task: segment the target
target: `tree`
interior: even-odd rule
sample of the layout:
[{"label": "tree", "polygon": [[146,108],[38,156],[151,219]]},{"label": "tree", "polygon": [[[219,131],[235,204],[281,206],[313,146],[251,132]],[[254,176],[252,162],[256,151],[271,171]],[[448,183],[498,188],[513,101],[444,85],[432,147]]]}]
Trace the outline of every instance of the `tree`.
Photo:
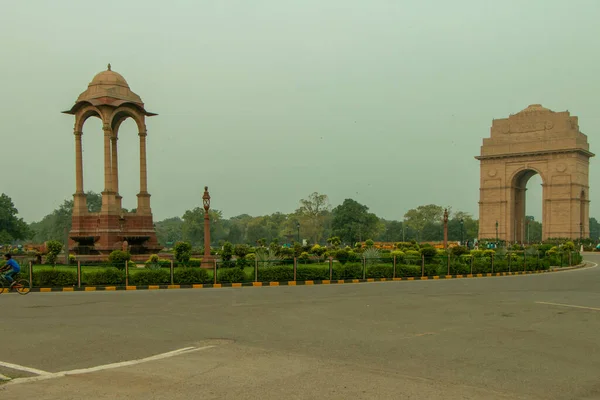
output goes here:
[{"label": "tree", "polygon": [[[186,211],[183,216],[182,232],[183,240],[188,241],[194,246],[202,245],[204,238],[204,209],[200,207],[197,207]],[[222,239],[224,239],[226,235],[223,229],[222,218],[222,212],[212,208],[209,212],[211,237],[211,243],[215,243]]]},{"label": "tree", "polygon": [[62,250],[63,246],[63,244],[59,241],[53,240],[46,243],[47,253],[46,261],[54,266],[56,265],[56,263],[58,256]]},{"label": "tree", "polygon": [[374,214],[368,212],[368,207],[357,202],[351,199],[345,199],[343,203],[334,208],[332,212],[333,217],[332,224],[332,228],[334,235],[339,236],[342,241],[353,244],[357,241],[362,241],[362,238],[369,237],[375,237],[381,228],[378,217]]},{"label": "tree", "polygon": [[160,221],[156,223],[156,228],[157,238],[160,244],[164,246],[172,246],[176,242],[183,240],[183,220],[178,217],[173,217]]},{"label": "tree", "polygon": [[330,214],[331,207],[329,203],[328,196],[317,192],[314,192],[305,199],[300,199],[300,206],[295,213],[297,216],[301,225],[304,236],[314,243],[318,243],[324,238],[324,225]]},{"label": "tree", "polygon": [[28,226],[23,220],[24,219],[18,217],[18,211],[15,207],[10,197],[3,193],[0,196],[0,239],[2,242],[7,244],[16,240],[21,240],[26,239],[31,236],[31,231]]},{"label": "tree", "polygon": [[594,240],[595,241],[599,239],[600,237],[600,224],[597,220],[596,218],[592,217],[590,218],[589,219],[589,226],[590,238]]},{"label": "tree", "polygon": [[[428,240],[436,240],[430,237],[435,235],[430,234],[432,230],[439,231],[438,227],[443,217],[444,211],[443,207],[432,204],[419,206],[415,209],[408,210],[404,216],[407,226],[415,230],[418,234],[419,240],[425,240],[424,236],[426,235]],[[424,230],[428,227],[427,231]]]},{"label": "tree", "polygon": [[[42,243],[51,240],[55,240],[64,241],[65,236],[65,232],[69,232],[71,228],[73,207],[73,200],[65,200],[61,205],[50,214],[46,215],[41,221],[32,223],[30,227],[33,232],[33,242]],[[86,192],[86,199],[88,211],[95,214],[101,210],[102,198],[101,194],[90,191]]]}]

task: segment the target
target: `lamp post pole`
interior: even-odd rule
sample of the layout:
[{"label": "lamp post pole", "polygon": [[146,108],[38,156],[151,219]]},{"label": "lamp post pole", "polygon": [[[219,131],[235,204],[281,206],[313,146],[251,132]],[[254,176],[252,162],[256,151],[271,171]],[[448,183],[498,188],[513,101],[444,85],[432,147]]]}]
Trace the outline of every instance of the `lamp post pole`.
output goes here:
[{"label": "lamp post pole", "polygon": [[499,224],[497,220],[495,224],[496,236],[496,247],[498,247],[498,230]]},{"label": "lamp post pole", "polygon": [[298,221],[296,225],[297,231],[297,242],[300,243],[300,224]]},{"label": "lamp post pole", "polygon": [[448,248],[448,210],[446,209],[444,210],[443,223],[443,241],[444,249],[447,250]]},{"label": "lamp post pole", "polygon": [[461,246],[464,246],[464,222],[463,218],[460,219],[461,235]]},{"label": "lamp post pole", "polygon": [[210,202],[210,197],[207,186],[205,186],[205,190],[202,199],[203,199],[204,217],[204,253],[202,261],[202,266],[206,268],[214,268],[210,250],[210,220],[209,216]]}]

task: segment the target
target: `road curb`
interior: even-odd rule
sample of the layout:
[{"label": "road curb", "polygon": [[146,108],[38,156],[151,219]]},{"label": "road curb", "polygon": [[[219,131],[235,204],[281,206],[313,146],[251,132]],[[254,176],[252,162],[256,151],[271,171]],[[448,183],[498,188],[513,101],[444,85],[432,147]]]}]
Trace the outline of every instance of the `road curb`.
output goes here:
[{"label": "road curb", "polygon": [[46,287],[32,288],[30,292],[63,292],[84,291],[88,292],[99,291],[125,291],[148,290],[198,289],[256,287],[291,286],[314,285],[325,285],[348,284],[378,282],[433,280],[460,279],[506,276],[527,275],[549,273],[582,268],[587,264],[583,263],[578,265],[569,267],[555,268],[547,270],[488,273],[456,275],[425,276],[419,277],[379,278],[355,279],[333,280],[279,281],[281,282],[254,282],[234,283],[200,284],[150,285],[133,286],[117,285],[70,287]]}]

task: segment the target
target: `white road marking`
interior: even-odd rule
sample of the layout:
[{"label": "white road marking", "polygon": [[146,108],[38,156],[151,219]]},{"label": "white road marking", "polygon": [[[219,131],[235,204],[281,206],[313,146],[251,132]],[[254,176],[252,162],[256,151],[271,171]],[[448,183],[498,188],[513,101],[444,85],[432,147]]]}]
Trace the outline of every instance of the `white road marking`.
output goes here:
[{"label": "white road marking", "polygon": [[18,370],[31,373],[38,375],[46,375],[50,374],[50,372],[44,371],[37,369],[19,365],[0,361],[0,366],[5,367],[11,369]]},{"label": "white road marking", "polygon": [[102,365],[94,367],[51,373],[46,372],[45,374],[34,377],[22,378],[17,378],[9,381],[6,385],[18,384],[43,380],[59,378],[70,375],[76,375],[90,373],[110,369],[118,368],[167,358],[198,351],[209,349],[215,347],[211,345],[197,348],[195,347],[188,347],[140,359]]},{"label": "white road marking", "polygon": [[0,380],[9,380],[12,379],[2,374],[0,374]]},{"label": "white road marking", "polygon": [[596,311],[600,311],[600,308],[589,307],[583,306],[573,305],[557,303],[545,302],[534,302],[538,304],[552,305],[566,307],[576,308],[592,310]]}]

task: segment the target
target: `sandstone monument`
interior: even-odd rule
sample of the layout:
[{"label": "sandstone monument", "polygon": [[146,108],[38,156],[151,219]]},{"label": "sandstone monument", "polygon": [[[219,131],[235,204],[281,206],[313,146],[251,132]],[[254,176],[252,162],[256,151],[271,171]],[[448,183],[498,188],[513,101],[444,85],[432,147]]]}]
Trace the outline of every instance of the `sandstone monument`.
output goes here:
[{"label": "sandstone monument", "polygon": [[490,137],[483,140],[480,156],[476,157],[480,162],[479,239],[498,237],[509,242],[524,242],[526,226],[526,184],[533,175],[540,174],[543,184],[543,196],[542,219],[543,239],[561,237],[575,238],[589,238],[589,158],[595,155],[589,151],[587,136],[579,131],[578,118],[567,112],[555,112],[534,103],[520,112],[507,118],[493,120]]},{"label": "sandstone monument", "polygon": [[[96,75],[88,86],[87,90],[80,94],[74,106],[63,113],[75,115],[75,125],[76,187],[69,245],[71,251],[77,254],[105,255],[115,250],[122,249],[125,241],[133,254],[155,253],[160,249],[156,237],[150,205],[150,195],[147,190],[146,147],[146,137],[147,133],[145,117],[158,115],[147,111],[140,97],[132,91],[124,78],[112,70],[109,63],[108,69]],[[102,193],[102,206],[100,213],[89,213],[86,201],[83,178],[82,138],[83,126],[89,117],[96,117],[102,120],[104,135],[104,189]],[[137,210],[133,213],[123,212],[119,186],[117,143],[120,124],[128,118],[132,118],[137,125],[140,144],[140,188],[137,197]]]}]

